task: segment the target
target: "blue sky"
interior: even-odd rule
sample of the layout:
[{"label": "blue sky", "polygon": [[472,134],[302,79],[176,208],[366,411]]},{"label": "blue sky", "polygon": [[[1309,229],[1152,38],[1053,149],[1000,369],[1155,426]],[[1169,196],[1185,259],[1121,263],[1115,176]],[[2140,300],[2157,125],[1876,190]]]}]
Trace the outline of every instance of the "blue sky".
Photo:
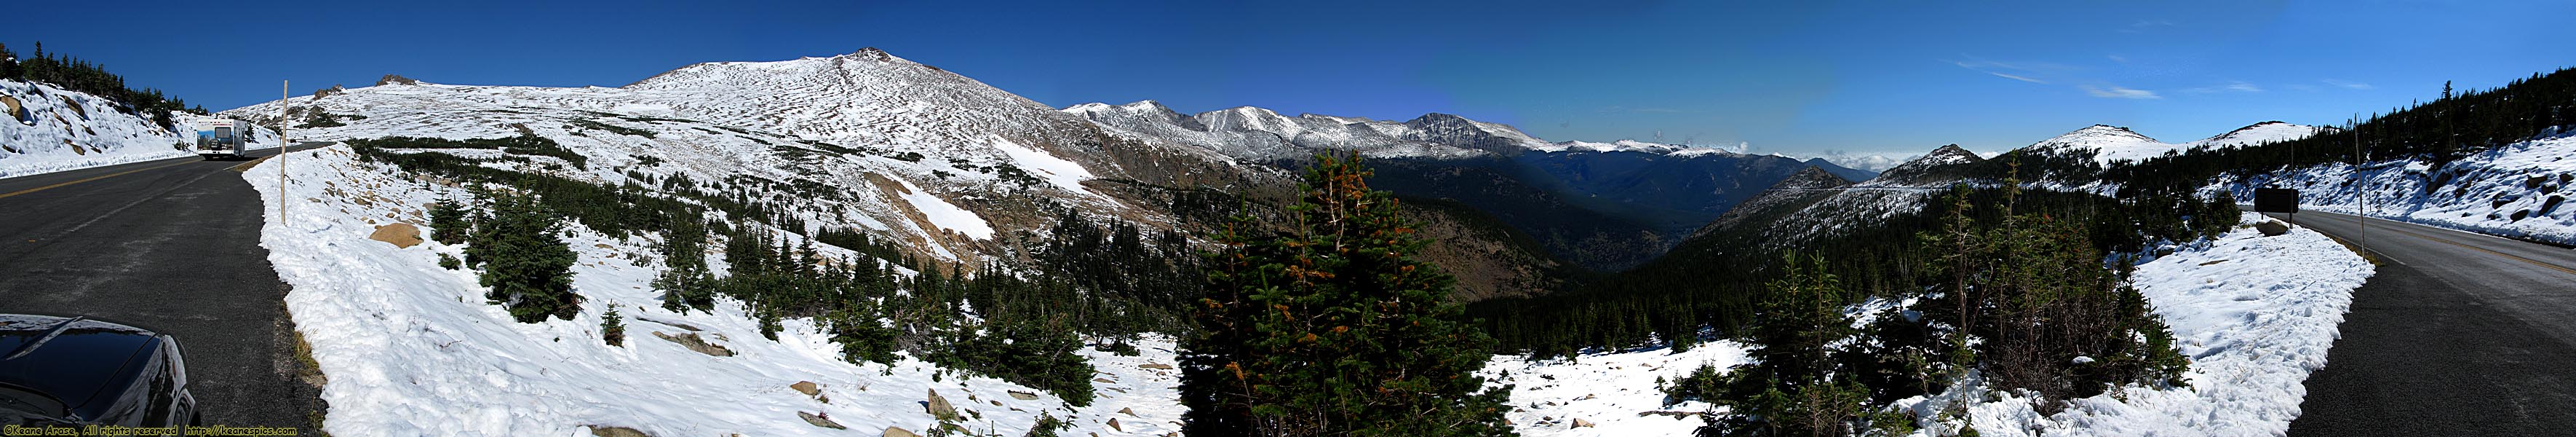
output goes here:
[{"label": "blue sky", "polygon": [[2096,123],[2126,126],[2173,143],[2268,119],[2321,125],[2438,96],[2445,79],[2465,91],[2576,64],[2576,2],[1814,2],[1486,2],[1379,4],[1375,2],[597,2],[35,2],[12,6],[0,42],[25,55],[34,43],[109,66],[136,85],[159,88],[212,109],[237,107],[275,98],[278,79],[292,79],[298,95],[331,84],[368,85],[387,72],[438,83],[614,87],[694,62],[829,56],[871,46],[968,76],[1050,105],[1154,99],[1187,113],[1251,104],[1276,110],[1393,119],[1439,111],[1512,124],[1548,140],[1652,140],[1699,144],[1750,144],[1755,151],[1916,153],[1953,142],[1984,152],[2008,149]]}]

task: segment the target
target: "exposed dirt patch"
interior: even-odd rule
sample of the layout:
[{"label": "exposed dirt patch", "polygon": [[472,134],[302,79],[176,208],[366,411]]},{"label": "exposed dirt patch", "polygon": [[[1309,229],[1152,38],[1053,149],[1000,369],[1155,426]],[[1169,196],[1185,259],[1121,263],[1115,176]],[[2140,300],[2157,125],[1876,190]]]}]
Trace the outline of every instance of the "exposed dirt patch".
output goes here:
[{"label": "exposed dirt patch", "polygon": [[401,248],[408,248],[419,244],[423,241],[419,236],[419,231],[416,226],[406,223],[394,223],[380,226],[370,235],[370,239],[389,243]]},{"label": "exposed dirt patch", "polygon": [[6,110],[6,114],[14,121],[25,122],[28,118],[25,112],[25,109],[21,102],[15,98],[10,96],[0,96],[0,106],[4,106]]}]

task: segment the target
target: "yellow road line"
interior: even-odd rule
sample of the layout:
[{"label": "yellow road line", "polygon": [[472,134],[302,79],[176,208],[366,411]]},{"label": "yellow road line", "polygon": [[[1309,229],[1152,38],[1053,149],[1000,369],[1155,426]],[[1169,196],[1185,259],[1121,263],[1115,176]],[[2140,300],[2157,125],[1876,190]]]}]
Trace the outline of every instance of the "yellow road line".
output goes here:
[{"label": "yellow road line", "polygon": [[2479,251],[2565,273],[2576,275],[2576,271],[2571,269],[2537,261],[2473,246],[2404,230],[2391,226],[2388,231],[2407,235]]},{"label": "yellow road line", "polygon": [[185,161],[174,163],[132,170],[84,179],[66,182],[2,194],[0,194],[0,198],[4,198],[46,190],[81,183],[155,169],[187,164],[194,161]]}]

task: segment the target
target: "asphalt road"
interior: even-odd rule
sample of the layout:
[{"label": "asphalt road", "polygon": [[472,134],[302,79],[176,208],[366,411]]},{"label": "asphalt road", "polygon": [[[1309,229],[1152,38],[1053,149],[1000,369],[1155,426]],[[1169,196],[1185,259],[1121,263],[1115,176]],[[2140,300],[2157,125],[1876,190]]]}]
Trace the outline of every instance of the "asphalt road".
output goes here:
[{"label": "asphalt road", "polygon": [[[2289,427],[2290,436],[2567,435],[2576,429],[2576,250],[2374,218],[2368,222],[2366,243],[2380,264],[2374,277],[2354,292],[2354,302],[2324,368],[2309,376],[2302,414]],[[2297,223],[2348,241],[2362,239],[2354,216],[2317,212],[2297,213]]]},{"label": "asphalt road", "polygon": [[[318,431],[307,416],[322,409],[317,388],[297,381],[291,327],[282,299],[287,291],[259,244],[263,202],[234,168],[251,160],[205,161],[190,157],[0,179],[0,312],[89,316],[129,323],[175,336],[182,346],[191,387],[206,425],[299,427],[310,434]],[[270,150],[252,152],[253,157],[275,154]]]}]

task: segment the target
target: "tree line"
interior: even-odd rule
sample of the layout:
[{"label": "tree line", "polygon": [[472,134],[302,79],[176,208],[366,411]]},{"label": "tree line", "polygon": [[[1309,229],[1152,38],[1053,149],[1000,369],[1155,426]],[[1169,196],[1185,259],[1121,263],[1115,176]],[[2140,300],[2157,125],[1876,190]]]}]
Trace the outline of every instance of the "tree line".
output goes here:
[{"label": "tree line", "polygon": [[147,117],[166,129],[174,129],[176,124],[169,113],[179,111],[202,115],[209,114],[203,107],[189,107],[181,100],[151,88],[131,89],[122,77],[109,72],[102,66],[58,53],[46,53],[41,42],[36,42],[31,56],[22,58],[4,45],[0,45],[0,79],[48,83],[65,89],[102,97],[117,103],[117,111]]},{"label": "tree line", "polygon": [[2196,149],[2106,169],[2103,178],[2123,182],[2123,195],[2143,191],[2196,188],[2221,175],[2245,175],[2332,163],[2354,163],[2358,157],[2367,160],[2421,159],[2437,166],[2498,146],[2527,140],[2552,128],[2576,125],[2576,69],[2564,69],[2519,79],[2497,88],[2454,94],[2446,82],[2443,97],[2368,116],[2357,123],[2295,140],[2230,148]]}]

